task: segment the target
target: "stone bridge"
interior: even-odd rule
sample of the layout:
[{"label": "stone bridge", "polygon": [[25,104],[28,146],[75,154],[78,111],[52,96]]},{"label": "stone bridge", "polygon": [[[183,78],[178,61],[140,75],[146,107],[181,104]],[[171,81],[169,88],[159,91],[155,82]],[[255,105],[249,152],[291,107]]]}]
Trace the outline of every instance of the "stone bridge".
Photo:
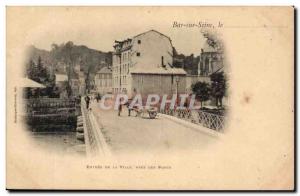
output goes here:
[{"label": "stone bridge", "polygon": [[[199,113],[173,111],[173,113],[167,113],[167,111],[161,111],[155,119],[151,119],[147,116],[141,117],[136,117],[133,111],[130,117],[126,108],[124,106],[120,117],[114,109],[104,110],[99,107],[100,104],[93,100],[89,110],[86,109],[85,101],[82,99],[81,106],[82,116],[78,118],[77,134],[84,139],[86,147],[86,152],[87,156],[98,156],[105,157],[113,155],[125,155],[129,153],[155,153],[175,151],[185,149],[193,149],[200,150],[220,137],[224,119],[221,119],[215,116],[202,116],[202,118],[198,118]],[[199,123],[207,123],[202,125]],[[196,118],[199,120],[195,122]]]}]

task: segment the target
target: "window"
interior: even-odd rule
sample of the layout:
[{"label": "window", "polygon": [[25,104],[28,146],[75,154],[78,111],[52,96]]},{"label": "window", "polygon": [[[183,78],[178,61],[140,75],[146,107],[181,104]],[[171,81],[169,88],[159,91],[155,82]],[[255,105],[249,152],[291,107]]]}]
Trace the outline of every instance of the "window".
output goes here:
[{"label": "window", "polygon": [[141,40],[138,40],[138,44],[141,44]]},{"label": "window", "polygon": [[140,56],[140,52],[137,52],[137,56]]}]

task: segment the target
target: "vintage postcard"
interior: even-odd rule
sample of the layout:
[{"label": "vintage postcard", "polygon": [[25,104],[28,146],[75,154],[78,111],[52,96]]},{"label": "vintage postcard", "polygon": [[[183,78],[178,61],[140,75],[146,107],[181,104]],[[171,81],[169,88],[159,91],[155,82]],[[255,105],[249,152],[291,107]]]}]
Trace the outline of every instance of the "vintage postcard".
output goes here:
[{"label": "vintage postcard", "polygon": [[294,124],[294,7],[122,7],[8,7],[6,9],[7,84],[6,167],[7,189],[94,190],[283,190],[290,191],[294,190],[295,151]]}]

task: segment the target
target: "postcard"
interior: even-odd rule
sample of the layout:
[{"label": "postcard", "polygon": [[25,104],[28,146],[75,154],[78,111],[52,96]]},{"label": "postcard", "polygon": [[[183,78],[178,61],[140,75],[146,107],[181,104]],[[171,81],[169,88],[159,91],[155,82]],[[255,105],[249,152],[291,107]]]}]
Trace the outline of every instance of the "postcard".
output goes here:
[{"label": "postcard", "polygon": [[6,141],[6,188],[12,190],[24,189],[37,190],[187,190],[209,191],[230,190],[278,190],[293,191],[295,187],[295,115],[294,100],[295,62],[294,7],[203,7],[199,6],[189,7],[156,6],[136,7],[67,6],[63,7],[7,6],[6,11],[7,102]]}]

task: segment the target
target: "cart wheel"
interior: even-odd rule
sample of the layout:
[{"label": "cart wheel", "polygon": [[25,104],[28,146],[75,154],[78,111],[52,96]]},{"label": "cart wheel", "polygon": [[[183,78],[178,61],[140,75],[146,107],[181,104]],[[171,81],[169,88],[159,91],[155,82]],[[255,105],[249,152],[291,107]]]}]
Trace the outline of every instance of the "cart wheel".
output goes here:
[{"label": "cart wheel", "polygon": [[156,117],[157,113],[158,112],[149,112],[149,116],[152,120],[153,119]]}]

